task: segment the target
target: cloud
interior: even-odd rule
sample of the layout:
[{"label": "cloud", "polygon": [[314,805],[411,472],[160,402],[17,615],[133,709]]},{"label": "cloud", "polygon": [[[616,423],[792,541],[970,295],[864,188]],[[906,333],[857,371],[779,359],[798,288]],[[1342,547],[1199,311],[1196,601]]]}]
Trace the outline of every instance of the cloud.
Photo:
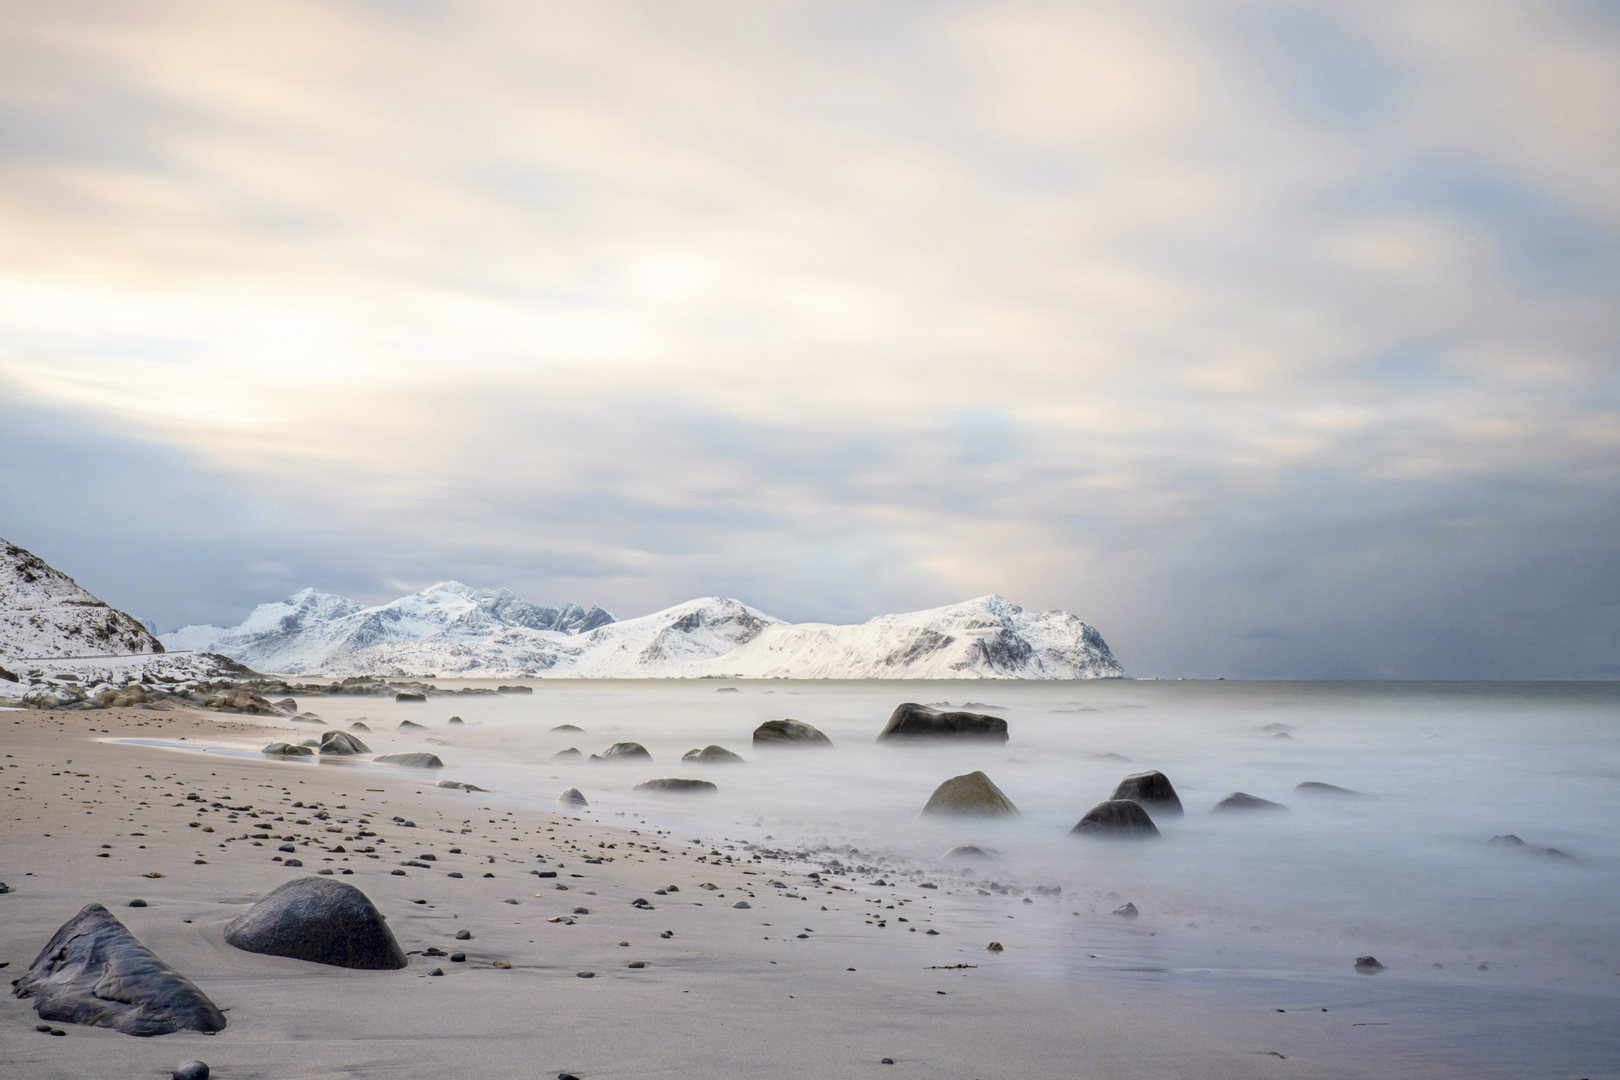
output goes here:
[{"label": "cloud", "polygon": [[[636,612],[699,593],[732,592],[785,617],[847,619],[998,590],[1030,606],[1068,606],[1099,625],[1132,670],[1172,674],[1598,674],[1620,665],[1601,583],[1620,432],[1617,299],[1620,28],[1580,5],[964,2],[947,4],[645,6],[593,4],[31,4],[8,10],[0,68],[0,392],[7,412],[57,418],[9,436],[29,465],[0,471],[0,531],[40,538],[118,583],[112,537],[142,537],[141,613],[169,622],[238,617],[248,604],[311,583],[377,598],[398,583],[456,577]],[[83,517],[81,494],[138,460],[164,476],[164,499],[122,505],[117,530]],[[175,505],[210,507],[199,536],[174,528]]]}]

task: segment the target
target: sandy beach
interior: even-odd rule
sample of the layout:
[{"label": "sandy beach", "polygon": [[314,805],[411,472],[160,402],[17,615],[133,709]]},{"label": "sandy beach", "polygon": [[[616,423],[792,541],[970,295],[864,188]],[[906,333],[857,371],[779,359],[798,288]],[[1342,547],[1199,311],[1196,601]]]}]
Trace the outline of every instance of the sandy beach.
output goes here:
[{"label": "sandy beach", "polygon": [[[225,1009],[230,1025],[216,1036],[182,1033],[146,1039],[70,1024],[65,1038],[36,1032],[32,1004],[6,995],[0,1002],[0,1076],[163,1076],[184,1059],[205,1059],[220,1078],[394,1076],[752,1077],[794,1075],[961,1077],[1290,1077],[1518,1075],[1457,1061],[1402,1027],[1398,993],[1339,1012],[1339,1003],[1258,1005],[1169,992],[1128,972],[1081,984],[1041,975],[1038,957],[1019,956],[1019,920],[1041,916],[1033,902],[822,874],[806,861],[761,859],[718,839],[607,825],[564,813],[505,808],[492,796],[440,788],[405,769],[397,774],[204,755],[106,740],[149,737],[204,740],[308,735],[308,727],[247,724],[184,711],[117,709],[89,713],[3,712],[4,780],[0,956],[15,979],[59,926],[87,903],[102,902],[146,944]],[[411,962],[402,972],[353,971],[239,951],[223,942],[223,926],[289,876],[324,871],[363,890],[380,907]]]}]

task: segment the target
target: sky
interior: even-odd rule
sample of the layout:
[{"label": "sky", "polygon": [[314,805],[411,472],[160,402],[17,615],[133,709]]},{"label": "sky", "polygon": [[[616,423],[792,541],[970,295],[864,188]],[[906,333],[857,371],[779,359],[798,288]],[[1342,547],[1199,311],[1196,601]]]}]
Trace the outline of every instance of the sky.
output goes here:
[{"label": "sky", "polygon": [[1616,678],[1620,667],[1620,4],[1612,1],[1193,2],[425,0],[13,0],[0,8],[0,533],[159,629],[226,623],[306,585],[378,603],[445,579],[513,590],[537,603],[599,602],[626,618],[700,595],[730,595],[791,621],[851,622],[996,592],[1029,609],[1066,608],[1098,627],[1132,675],[1252,678]]}]

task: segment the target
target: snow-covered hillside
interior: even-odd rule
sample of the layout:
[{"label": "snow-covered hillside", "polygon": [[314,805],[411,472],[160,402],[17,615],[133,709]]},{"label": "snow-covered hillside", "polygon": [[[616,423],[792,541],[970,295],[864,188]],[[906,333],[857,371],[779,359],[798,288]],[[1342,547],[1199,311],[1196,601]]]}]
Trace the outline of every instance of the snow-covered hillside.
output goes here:
[{"label": "snow-covered hillside", "polygon": [[134,618],[109,606],[25,549],[0,539],[0,661],[50,657],[149,654],[164,652],[162,644]]},{"label": "snow-covered hillside", "polygon": [[375,608],[307,589],[279,603],[261,605],[239,628],[188,627],[162,638],[170,649],[199,649],[224,654],[259,671],[308,675],[474,675],[498,677],[555,676],[610,678],[728,676],[746,678],[1105,678],[1125,675],[1096,630],[1064,611],[1029,613],[996,595],[915,613],[881,616],[854,626],[785,623],[731,598],[696,599],[641,618],[618,621],[599,608],[538,608],[505,591],[478,591],[450,582]]}]

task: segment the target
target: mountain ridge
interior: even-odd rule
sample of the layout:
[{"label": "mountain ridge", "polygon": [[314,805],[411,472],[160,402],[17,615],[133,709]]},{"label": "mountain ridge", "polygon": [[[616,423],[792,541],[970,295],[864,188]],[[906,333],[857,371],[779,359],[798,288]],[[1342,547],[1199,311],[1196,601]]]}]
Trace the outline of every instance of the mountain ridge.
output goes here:
[{"label": "mountain ridge", "polygon": [[68,576],[25,549],[0,538],[0,659],[13,661],[45,657],[160,654],[166,651],[158,639],[133,617],[101,601]]}]

